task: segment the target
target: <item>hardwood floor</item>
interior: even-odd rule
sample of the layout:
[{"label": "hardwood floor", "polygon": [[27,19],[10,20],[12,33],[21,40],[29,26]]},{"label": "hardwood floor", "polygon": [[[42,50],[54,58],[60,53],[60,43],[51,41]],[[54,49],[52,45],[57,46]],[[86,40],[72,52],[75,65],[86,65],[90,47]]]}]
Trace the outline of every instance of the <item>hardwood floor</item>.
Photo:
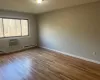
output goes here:
[{"label": "hardwood floor", "polygon": [[36,49],[32,49],[25,51],[21,52],[7,55],[1,55],[0,58],[0,80],[100,80],[100,65],[98,64],[93,63],[82,60],[67,56],[54,52],[39,48],[34,48]]}]

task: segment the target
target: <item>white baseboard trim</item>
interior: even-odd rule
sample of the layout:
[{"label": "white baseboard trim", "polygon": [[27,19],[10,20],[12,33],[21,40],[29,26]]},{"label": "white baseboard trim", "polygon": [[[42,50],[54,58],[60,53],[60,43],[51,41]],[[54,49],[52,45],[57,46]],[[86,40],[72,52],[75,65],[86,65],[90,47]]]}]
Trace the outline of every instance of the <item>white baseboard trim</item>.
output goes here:
[{"label": "white baseboard trim", "polygon": [[60,51],[53,49],[48,48],[40,46],[40,48],[42,48],[53,51],[59,53],[73,57],[81,59],[87,61],[92,62],[98,64],[100,64],[100,62],[98,61],[86,58],[75,55],[68,53]]}]

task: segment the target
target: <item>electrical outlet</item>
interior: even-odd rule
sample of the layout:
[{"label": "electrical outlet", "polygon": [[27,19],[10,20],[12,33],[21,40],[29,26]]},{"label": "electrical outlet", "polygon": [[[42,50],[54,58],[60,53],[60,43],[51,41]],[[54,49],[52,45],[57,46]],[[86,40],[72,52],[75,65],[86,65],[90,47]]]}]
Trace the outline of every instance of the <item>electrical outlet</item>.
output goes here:
[{"label": "electrical outlet", "polygon": [[96,52],[93,52],[93,55],[96,55]]}]

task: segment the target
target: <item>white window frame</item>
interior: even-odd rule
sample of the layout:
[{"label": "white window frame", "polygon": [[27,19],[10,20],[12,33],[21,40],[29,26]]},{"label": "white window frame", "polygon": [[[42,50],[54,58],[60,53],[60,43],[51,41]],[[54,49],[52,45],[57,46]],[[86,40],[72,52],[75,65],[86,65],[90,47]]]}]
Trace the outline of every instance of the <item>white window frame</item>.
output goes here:
[{"label": "white window frame", "polygon": [[[25,37],[29,36],[29,19],[16,18],[11,18],[5,17],[0,17],[1,18],[2,18],[2,23],[3,33],[3,37],[0,37],[0,39],[3,38],[7,38],[20,37]],[[4,26],[3,19],[11,19],[20,20],[21,30],[21,36],[13,36],[5,37],[4,30]],[[21,20],[27,20],[28,24],[28,35],[22,35],[22,27]]]}]

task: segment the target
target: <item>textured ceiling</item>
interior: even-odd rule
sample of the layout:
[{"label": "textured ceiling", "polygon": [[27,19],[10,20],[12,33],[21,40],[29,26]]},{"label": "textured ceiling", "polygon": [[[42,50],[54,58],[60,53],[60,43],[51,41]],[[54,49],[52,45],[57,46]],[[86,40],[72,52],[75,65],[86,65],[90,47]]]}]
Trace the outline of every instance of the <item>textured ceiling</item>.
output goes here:
[{"label": "textured ceiling", "polygon": [[99,1],[100,0],[45,0],[43,3],[39,4],[34,1],[36,0],[0,0],[0,9],[7,10],[9,10],[21,12],[36,13],[41,13],[50,11],[62,8],[75,6],[78,5],[87,3]]}]

